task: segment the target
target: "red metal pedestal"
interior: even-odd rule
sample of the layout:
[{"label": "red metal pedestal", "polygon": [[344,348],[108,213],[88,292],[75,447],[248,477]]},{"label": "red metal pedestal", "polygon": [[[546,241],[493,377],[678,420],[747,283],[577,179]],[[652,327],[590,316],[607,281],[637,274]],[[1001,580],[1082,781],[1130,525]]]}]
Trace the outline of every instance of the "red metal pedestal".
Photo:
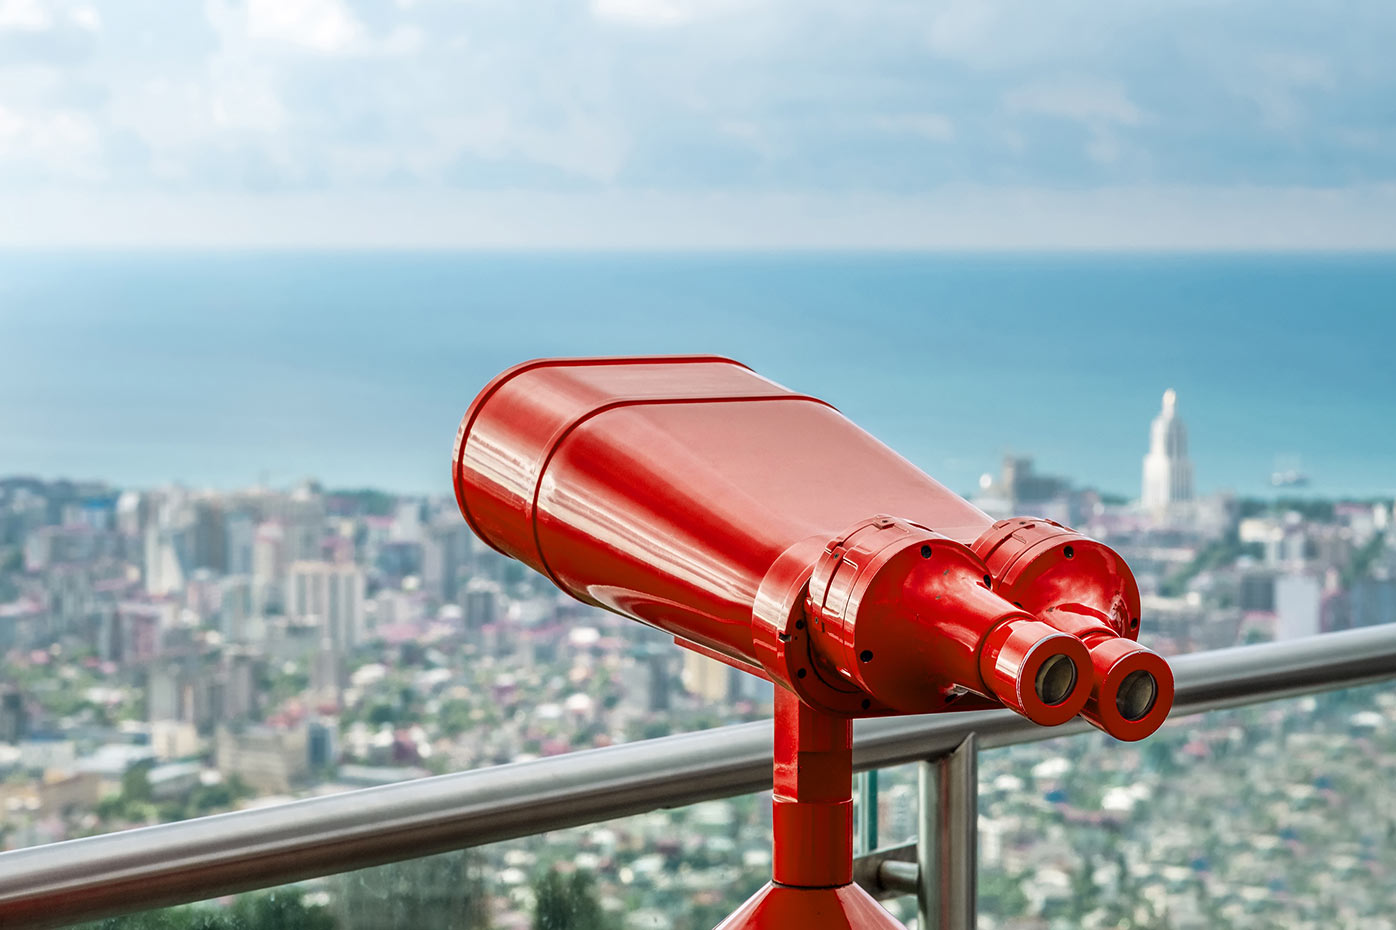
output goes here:
[{"label": "red metal pedestal", "polygon": [[773,811],[773,880],[718,926],[722,930],[902,930],[902,925],[852,880],[853,827],[852,806],[852,719],[819,712],[803,703],[791,691],[776,687]]},{"label": "red metal pedestal", "polygon": [[748,927],[764,930],[834,930],[906,930],[903,926],[857,884],[849,884],[832,888],[798,888],[769,883],[718,926],[717,930],[743,930]]}]

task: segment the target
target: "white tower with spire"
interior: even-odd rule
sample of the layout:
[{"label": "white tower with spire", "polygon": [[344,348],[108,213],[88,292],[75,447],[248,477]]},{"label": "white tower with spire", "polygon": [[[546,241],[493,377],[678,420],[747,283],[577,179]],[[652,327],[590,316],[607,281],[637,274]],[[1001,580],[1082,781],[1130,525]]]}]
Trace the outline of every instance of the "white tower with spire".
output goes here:
[{"label": "white tower with spire", "polygon": [[1186,428],[1177,414],[1176,392],[1170,388],[1163,395],[1161,413],[1152,420],[1150,435],[1150,448],[1143,460],[1142,505],[1148,511],[1160,517],[1166,515],[1172,505],[1193,500],[1193,476],[1192,465],[1188,457]]}]

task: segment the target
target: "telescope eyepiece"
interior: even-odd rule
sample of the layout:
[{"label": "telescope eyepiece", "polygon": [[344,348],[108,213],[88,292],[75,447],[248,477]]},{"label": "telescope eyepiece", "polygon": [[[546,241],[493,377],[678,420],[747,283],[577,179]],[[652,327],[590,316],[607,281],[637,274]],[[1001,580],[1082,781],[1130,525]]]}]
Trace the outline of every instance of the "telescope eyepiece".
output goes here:
[{"label": "telescope eyepiece", "polygon": [[1036,674],[1034,686],[1039,699],[1048,706],[1056,706],[1066,701],[1075,688],[1078,678],[1076,666],[1066,654],[1056,654],[1044,661]]},{"label": "telescope eyepiece", "polygon": [[1129,673],[1120,684],[1116,697],[1117,708],[1124,719],[1131,722],[1139,721],[1148,715],[1153,708],[1158,696],[1159,689],[1157,680],[1150,672],[1140,669]]}]

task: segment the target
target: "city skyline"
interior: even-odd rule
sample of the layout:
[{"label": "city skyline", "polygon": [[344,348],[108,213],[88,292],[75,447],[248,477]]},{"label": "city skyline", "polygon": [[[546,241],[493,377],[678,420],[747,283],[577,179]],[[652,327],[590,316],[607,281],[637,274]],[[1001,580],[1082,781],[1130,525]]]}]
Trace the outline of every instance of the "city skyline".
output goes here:
[{"label": "city skyline", "polygon": [[[564,596],[547,579],[475,538],[451,497],[336,492],[308,482],[289,488],[207,492],[178,487],[136,490],[0,478],[0,851],[348,791],[770,717],[773,685],[672,643],[672,635]],[[1137,746],[1094,733],[986,753],[980,763],[981,913],[986,926],[1138,921],[1154,928],[1266,927],[1280,914],[1298,927],[1358,926],[1385,913],[1377,875],[1390,863],[1391,820],[1369,773],[1396,766],[1396,694],[1376,686],[1172,721]],[[1120,553],[1138,584],[1141,642],[1167,656],[1270,641],[1290,641],[1390,623],[1396,600],[1395,503],[1275,503],[1191,494],[1187,415],[1195,408],[1171,389],[1154,397],[1154,423],[1139,422],[1142,504],[1108,500],[1011,456],[972,500],[992,519],[1031,514],[1072,526]],[[382,911],[436,898],[469,867],[470,928],[523,930],[546,909],[534,896],[560,869],[589,877],[596,914],[669,918],[677,930],[705,930],[763,881],[771,863],[772,809],[760,796],[745,796],[476,848],[466,860],[424,860],[131,919],[223,927],[272,897],[338,930],[377,928]],[[875,825],[884,844],[916,833],[918,784],[905,766],[879,773]],[[363,910],[364,889],[382,882],[376,910]],[[1354,866],[1314,867],[1314,849]],[[914,900],[887,902],[905,920]],[[1062,859],[1062,849],[1084,850],[1078,864]]]},{"label": "city skyline", "polygon": [[[0,850],[544,756],[770,716],[771,684],[672,645],[669,635],[562,596],[546,579],[474,539],[452,499],[336,494],[308,484],[282,491],[204,494],[178,488],[95,494],[101,490],[0,478]],[[1263,861],[1264,875],[1303,896],[1307,925],[1381,911],[1367,871],[1313,869],[1315,847],[1381,867],[1381,841],[1359,846],[1354,831],[1380,838],[1391,828],[1364,772],[1396,761],[1384,722],[1396,718],[1390,690],[1378,687],[1168,723],[1138,748],[1090,735],[985,755],[982,764],[983,910],[988,921],[1134,913],[1143,897],[1177,927],[1247,926],[1260,848],[1292,853]],[[1168,655],[1389,623],[1396,593],[1392,503],[1313,506],[1180,498],[1159,512],[1107,502],[1014,458],[976,501],[993,515],[1035,514],[1066,523],[1120,551],[1140,585],[1144,641]],[[603,856],[592,828],[479,849],[476,926],[521,929],[532,909],[528,888],[560,863],[593,873],[606,911],[674,914],[677,928],[705,930],[762,880],[770,862],[770,806],[750,796],[606,824]],[[894,768],[879,780],[878,834],[892,843],[915,832],[915,779]],[[1111,848],[1137,865],[1128,869],[1098,857],[1072,882],[1057,859],[1067,837],[1107,818]],[[333,916],[343,930],[377,925],[356,912],[353,884],[328,882],[275,892]],[[394,905],[436,893],[430,882],[394,889]],[[213,921],[235,911],[220,901],[189,912]],[[1331,802],[1332,817],[1295,797]]]}]

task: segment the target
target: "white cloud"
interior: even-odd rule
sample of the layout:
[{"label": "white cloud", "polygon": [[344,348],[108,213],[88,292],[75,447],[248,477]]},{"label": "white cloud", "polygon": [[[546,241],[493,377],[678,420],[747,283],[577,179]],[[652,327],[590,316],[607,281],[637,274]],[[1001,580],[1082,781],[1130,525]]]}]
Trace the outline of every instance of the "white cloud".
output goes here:
[{"label": "white cloud", "polygon": [[1145,115],[1133,102],[1120,84],[1109,80],[1074,78],[1066,78],[1034,83],[1009,92],[1004,99],[1009,112],[1026,112],[1094,125],[1107,124],[1138,126],[1144,121]]},{"label": "white cloud", "polygon": [[1260,53],[1257,57],[1258,69],[1267,76],[1293,87],[1317,87],[1330,90],[1335,84],[1332,65],[1326,58],[1311,54],[1274,50]]},{"label": "white cloud", "polygon": [[219,129],[242,130],[270,133],[283,128],[288,121],[288,113],[278,93],[272,71],[262,63],[220,59],[210,70],[210,110],[214,125]]},{"label": "white cloud", "polygon": [[208,0],[206,10],[209,21],[220,36],[224,54],[234,54],[239,57],[268,56],[277,45],[338,57],[409,57],[419,54],[426,45],[427,32],[415,23],[397,23],[378,35],[369,31],[342,0],[249,0],[241,7],[229,4],[229,0]]},{"label": "white cloud", "polygon": [[1293,130],[1306,123],[1312,103],[1305,98],[1317,92],[1331,92],[1336,84],[1332,66],[1327,60],[1316,55],[1267,49],[1234,66],[1241,72],[1230,77],[1231,86],[1240,97],[1250,100],[1258,109],[1263,125],[1273,130]]},{"label": "white cloud", "polygon": [[680,0],[593,0],[592,7],[594,13],[601,18],[647,25],[675,25],[688,19],[686,7]]},{"label": "white cloud", "polygon": [[246,10],[247,33],[251,38],[284,42],[326,53],[342,52],[349,49],[364,31],[362,25],[340,0],[248,0]]},{"label": "white cloud", "polygon": [[[1012,5],[1003,0],[872,0],[850,6],[833,0],[559,0],[541,6],[515,0],[215,0],[170,4],[157,18],[122,0],[0,0],[0,100],[7,109],[0,188],[74,183],[105,170],[114,188],[137,183],[152,191],[281,190],[617,189],[677,192],[923,191],[941,184],[1018,183],[1044,187],[1139,183],[1358,185],[1396,179],[1387,108],[1396,80],[1380,52],[1396,41],[1396,13],[1358,8],[1347,27],[1276,10],[1274,29],[1248,28],[1261,0],[1215,5],[1196,0],[1142,12],[1134,3],[1102,7],[1078,0]],[[80,154],[40,158],[34,152],[66,133]],[[51,34],[16,34],[46,24]]]},{"label": "white cloud", "polygon": [[413,25],[400,25],[392,29],[382,42],[382,49],[385,54],[407,56],[419,52],[426,43],[426,33],[420,27]]},{"label": "white cloud", "polygon": [[18,136],[24,131],[25,123],[18,114],[14,113],[3,107],[0,107],[0,145],[4,144],[9,140]]},{"label": "white cloud", "polygon": [[1017,88],[1004,96],[1005,109],[1010,113],[1024,113],[1064,120],[1082,125],[1089,135],[1083,149],[1088,161],[1107,168],[1120,162],[1125,150],[1118,130],[1123,127],[1139,127],[1148,117],[1130,98],[1122,86],[1109,80],[1077,78],[1059,78]]},{"label": "white cloud", "polygon": [[40,31],[48,29],[52,24],[52,20],[48,12],[39,0],[0,0],[0,30],[9,29],[27,31]]},{"label": "white cloud", "polygon": [[956,135],[955,126],[952,120],[942,114],[930,113],[918,113],[875,117],[868,122],[869,128],[888,133],[910,135],[938,142],[952,141]]},{"label": "white cloud", "polygon": [[751,6],[754,1],[745,3],[740,0],[592,0],[591,7],[593,14],[599,18],[638,25],[659,27],[681,25],[701,17]]},{"label": "white cloud", "polygon": [[133,133],[150,149],[161,169],[160,174],[183,177],[185,172],[176,170],[174,163],[205,139],[212,128],[211,107],[207,83],[203,81],[176,81],[161,76],[144,80],[125,82],[114,89],[106,116],[113,128]]},{"label": "white cloud", "polygon": [[437,150],[447,156],[470,154],[487,159],[505,162],[520,159],[532,164],[551,166],[573,176],[604,182],[612,180],[623,167],[630,145],[623,130],[612,127],[603,116],[574,110],[565,114],[559,121],[544,125],[524,123],[506,107],[492,106],[473,113],[465,113],[434,121],[430,127],[437,144]]},{"label": "white cloud", "polygon": [[1091,136],[1085,147],[1085,152],[1091,161],[1099,165],[1108,166],[1116,163],[1120,160],[1122,153],[1122,147],[1118,136],[1114,133],[1100,129],[1092,131]]},{"label": "white cloud", "polygon": [[68,179],[86,182],[100,180],[103,172],[98,160],[100,135],[92,120],[84,115],[64,110],[42,111],[23,111],[0,106],[0,164],[8,164],[10,172],[19,169],[41,173],[60,173]]},{"label": "white cloud", "polygon": [[929,46],[938,53],[953,58],[972,57],[978,54],[983,47],[992,43],[994,28],[999,17],[996,5],[988,0],[950,0],[931,16],[927,37]]},{"label": "white cloud", "polygon": [[59,151],[65,148],[90,146],[96,139],[95,130],[89,121],[79,115],[63,111],[26,114],[0,107],[0,153],[28,152],[41,154]]},{"label": "white cloud", "polygon": [[70,21],[79,28],[92,32],[100,31],[102,24],[100,12],[93,5],[83,5],[73,9],[69,15]]}]

